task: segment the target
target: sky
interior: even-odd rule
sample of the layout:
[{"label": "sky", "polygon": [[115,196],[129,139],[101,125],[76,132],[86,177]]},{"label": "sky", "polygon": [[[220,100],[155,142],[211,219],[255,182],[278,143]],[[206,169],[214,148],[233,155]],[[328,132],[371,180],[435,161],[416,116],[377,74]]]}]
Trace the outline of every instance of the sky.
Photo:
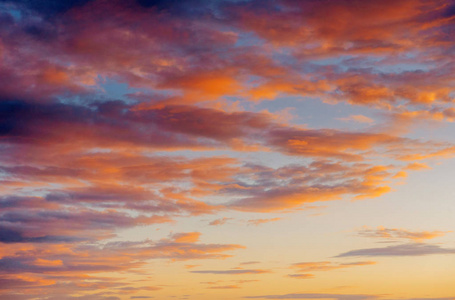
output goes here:
[{"label": "sky", "polygon": [[455,133],[455,0],[160,0],[0,0],[0,300],[98,300],[163,299],[225,300],[260,299],[387,300],[455,300]]}]

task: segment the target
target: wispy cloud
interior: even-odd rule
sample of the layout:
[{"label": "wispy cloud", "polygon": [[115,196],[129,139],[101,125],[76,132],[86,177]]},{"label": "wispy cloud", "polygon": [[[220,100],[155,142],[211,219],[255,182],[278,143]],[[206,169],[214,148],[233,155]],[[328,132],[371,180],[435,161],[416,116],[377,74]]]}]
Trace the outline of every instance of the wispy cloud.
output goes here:
[{"label": "wispy cloud", "polygon": [[444,248],[438,245],[427,244],[421,243],[413,243],[411,244],[404,244],[384,247],[382,248],[369,248],[363,249],[353,250],[339,254],[337,257],[362,256],[420,256],[438,254],[455,254],[455,249],[449,248]]},{"label": "wispy cloud", "polygon": [[411,240],[417,242],[422,242],[429,239],[432,239],[443,236],[448,232],[438,231],[411,231],[404,229],[387,228],[380,226],[379,228],[373,229],[366,227],[359,231],[360,236],[376,238],[391,239],[406,239]]},{"label": "wispy cloud", "polygon": [[263,299],[326,299],[347,300],[363,300],[378,299],[380,296],[373,295],[351,294],[334,294],[312,293],[297,293],[295,294],[272,295],[254,296],[249,296],[244,298]]},{"label": "wispy cloud", "polygon": [[322,261],[320,262],[305,262],[295,263],[291,265],[291,269],[296,269],[297,274],[289,274],[288,277],[300,279],[309,279],[314,277],[314,274],[308,273],[307,272],[329,271],[354,267],[358,266],[362,266],[373,265],[377,263],[373,261],[365,261],[346,263],[338,263],[327,261]]},{"label": "wispy cloud", "polygon": [[[393,299],[379,295],[355,294],[335,294],[313,293],[297,293],[293,294],[274,295],[252,296],[248,296],[244,298],[269,299],[324,299],[347,300],[371,300],[375,299],[388,300],[399,300],[397,299]],[[401,298],[401,300],[453,300],[455,297],[444,297],[442,298]]]},{"label": "wispy cloud", "polygon": [[224,218],[216,219],[214,220],[209,223],[209,225],[213,226],[222,225],[226,224],[229,220],[232,220],[232,218],[222,217]]},{"label": "wispy cloud", "polygon": [[261,274],[268,273],[272,272],[270,270],[256,269],[233,269],[229,270],[206,270],[190,271],[191,273],[204,274],[213,274],[224,275],[222,274],[230,275],[234,275],[255,274]]},{"label": "wispy cloud", "polygon": [[361,115],[351,115],[348,117],[344,118],[340,118],[337,120],[346,121],[350,121],[362,123],[366,123],[370,124],[374,123],[374,120],[368,117]]},{"label": "wispy cloud", "polygon": [[262,219],[256,219],[248,220],[248,224],[251,225],[257,225],[255,226],[266,223],[279,221],[282,218],[276,217],[278,218]]},{"label": "wispy cloud", "polygon": [[350,268],[350,267],[370,265],[376,264],[376,262],[370,261],[366,261],[346,263],[336,263],[327,261],[324,261],[320,262],[306,262],[296,263],[292,265],[291,264],[291,268],[295,268],[296,269],[300,272],[319,271],[328,271],[336,269]]}]

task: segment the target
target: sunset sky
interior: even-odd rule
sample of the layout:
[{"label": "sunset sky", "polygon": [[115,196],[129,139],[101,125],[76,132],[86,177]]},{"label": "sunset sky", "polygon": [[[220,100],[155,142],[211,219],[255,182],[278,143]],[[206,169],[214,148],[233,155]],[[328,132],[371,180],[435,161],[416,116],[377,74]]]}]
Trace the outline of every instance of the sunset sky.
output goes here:
[{"label": "sunset sky", "polygon": [[393,300],[454,300],[455,292],[455,1],[449,0],[0,0],[0,300],[113,300],[148,299],[231,300],[254,299]]}]

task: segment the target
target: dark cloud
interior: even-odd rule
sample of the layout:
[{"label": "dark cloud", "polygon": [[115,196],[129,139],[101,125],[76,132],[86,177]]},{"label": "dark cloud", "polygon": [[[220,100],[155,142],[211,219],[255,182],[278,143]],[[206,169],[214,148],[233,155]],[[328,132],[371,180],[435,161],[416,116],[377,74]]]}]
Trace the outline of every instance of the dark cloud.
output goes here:
[{"label": "dark cloud", "polygon": [[13,230],[8,228],[4,228],[1,224],[0,227],[0,243],[64,243],[75,242],[84,240],[85,239],[80,237],[60,236],[50,236],[48,235],[36,237],[28,237],[24,236],[24,233],[18,230]]},{"label": "dark cloud", "polygon": [[0,227],[1,228],[0,241],[7,243],[59,243],[74,242],[107,237],[112,235],[115,230],[119,228],[128,228],[140,225],[168,222],[171,220],[167,217],[161,216],[141,216],[133,217],[123,212],[108,211],[110,210],[101,211],[89,209],[66,209],[62,208],[59,210],[28,210],[24,209],[7,211],[0,214],[1,218]]},{"label": "dark cloud", "polygon": [[149,8],[155,8],[160,11],[164,11],[174,13],[183,13],[185,9],[191,10],[192,8],[193,10],[197,7],[207,7],[207,2],[200,0],[178,1],[180,0],[136,0],[138,4],[144,7]]},{"label": "dark cloud", "polygon": [[0,0],[0,2],[14,4],[22,8],[34,11],[48,18],[52,18],[58,15],[62,14],[75,7],[82,6],[93,0],[49,0],[45,1],[35,0],[13,0],[15,1],[7,0]]},{"label": "dark cloud", "polygon": [[[331,158],[352,161],[364,160],[360,152],[376,147],[386,147],[390,150],[394,148],[415,145],[415,141],[379,133],[346,132],[326,129],[310,130],[279,125],[268,115],[263,113],[241,112],[228,113],[221,110],[180,105],[175,105],[139,110],[135,106],[119,101],[93,103],[88,106],[58,103],[39,104],[22,101],[4,101],[0,103],[1,130],[4,142],[46,145],[51,143],[62,146],[70,143],[76,146],[119,147],[123,145],[134,145],[140,147],[170,148],[213,147],[230,147],[234,141],[244,141],[245,145],[261,145],[286,154]],[[72,143],[74,139],[78,140],[77,144]]]},{"label": "dark cloud", "polygon": [[[264,115],[245,112],[227,113],[217,110],[184,106],[167,106],[163,108],[133,111],[134,107],[122,102],[108,102],[92,104],[91,107],[76,105],[54,103],[50,104],[40,104],[21,101],[2,101],[0,107],[0,116],[2,120],[0,126],[2,135],[5,141],[27,143],[69,142],[76,138],[100,145],[124,143],[131,143],[144,146],[190,146],[200,144],[204,147],[204,142],[198,142],[194,138],[206,138],[214,141],[225,142],[233,138],[241,138],[247,134],[248,130],[260,129],[269,125],[270,119]],[[212,145],[208,139],[205,146]]]},{"label": "dark cloud", "polygon": [[454,16],[455,14],[455,3],[454,1],[450,1],[448,2],[453,2],[449,4],[447,8],[445,8],[443,13],[443,17],[449,18]]}]

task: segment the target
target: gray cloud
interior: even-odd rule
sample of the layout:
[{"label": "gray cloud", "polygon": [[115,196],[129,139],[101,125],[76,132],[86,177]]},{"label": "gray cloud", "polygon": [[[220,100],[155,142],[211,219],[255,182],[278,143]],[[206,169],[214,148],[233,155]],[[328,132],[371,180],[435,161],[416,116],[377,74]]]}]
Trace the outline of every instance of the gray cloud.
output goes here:
[{"label": "gray cloud", "polygon": [[451,248],[443,248],[438,245],[425,244],[419,243],[413,244],[404,244],[398,245],[379,248],[372,248],[352,250],[344,253],[339,254],[337,257],[362,256],[419,256],[435,254],[455,254],[455,249]]}]

